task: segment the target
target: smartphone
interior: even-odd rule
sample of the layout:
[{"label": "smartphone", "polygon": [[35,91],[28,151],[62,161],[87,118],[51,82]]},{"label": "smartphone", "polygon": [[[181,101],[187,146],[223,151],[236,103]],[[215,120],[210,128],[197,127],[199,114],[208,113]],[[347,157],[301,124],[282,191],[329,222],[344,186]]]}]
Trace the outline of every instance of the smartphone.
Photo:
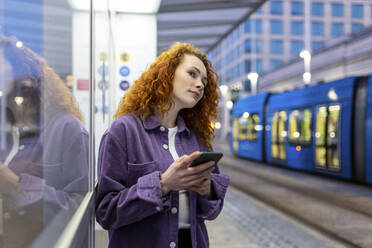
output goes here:
[{"label": "smartphone", "polygon": [[216,163],[222,158],[223,154],[224,153],[218,152],[201,152],[200,156],[191,162],[190,167],[197,166],[204,163],[211,161],[213,161]]}]

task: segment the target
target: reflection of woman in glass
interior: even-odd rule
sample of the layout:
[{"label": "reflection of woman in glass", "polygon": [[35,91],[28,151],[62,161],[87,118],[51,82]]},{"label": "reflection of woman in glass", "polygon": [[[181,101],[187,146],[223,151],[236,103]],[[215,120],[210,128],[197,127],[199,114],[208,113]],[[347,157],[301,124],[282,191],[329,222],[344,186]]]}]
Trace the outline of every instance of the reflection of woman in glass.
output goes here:
[{"label": "reflection of woman in glass", "polygon": [[211,141],[214,131],[210,124],[217,115],[218,94],[217,89],[217,76],[205,54],[189,44],[177,43],[159,56],[147,71],[143,73],[123,98],[116,113],[116,119],[103,136],[100,147],[98,167],[99,179],[96,206],[96,214],[98,222],[109,231],[110,247],[128,247],[132,248],[155,247],[209,247],[208,236],[204,221],[214,219],[221,211],[229,180],[227,176],[220,174],[217,166],[210,162],[194,167],[189,167],[190,162],[199,156],[199,151],[211,150]]},{"label": "reflection of woman in glass", "polygon": [[33,241],[60,210],[75,211],[88,187],[88,135],[81,123],[82,116],[71,93],[58,76],[47,64],[44,60],[13,38],[2,38],[0,45],[1,64],[0,87],[1,92],[0,101],[0,192],[2,194],[3,206],[1,219],[3,223],[3,247],[28,247]]}]

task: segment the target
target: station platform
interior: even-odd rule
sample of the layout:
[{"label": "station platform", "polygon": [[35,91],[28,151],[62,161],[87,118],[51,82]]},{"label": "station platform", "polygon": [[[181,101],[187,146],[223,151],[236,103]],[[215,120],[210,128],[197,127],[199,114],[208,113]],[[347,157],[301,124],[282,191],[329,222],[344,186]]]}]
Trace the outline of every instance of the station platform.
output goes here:
[{"label": "station platform", "polygon": [[206,222],[209,234],[211,248],[305,248],[316,248],[340,247],[339,245],[317,233],[316,231],[308,228],[290,218],[262,203],[246,195],[233,187],[229,187],[225,199],[224,207],[220,215],[216,220]]}]

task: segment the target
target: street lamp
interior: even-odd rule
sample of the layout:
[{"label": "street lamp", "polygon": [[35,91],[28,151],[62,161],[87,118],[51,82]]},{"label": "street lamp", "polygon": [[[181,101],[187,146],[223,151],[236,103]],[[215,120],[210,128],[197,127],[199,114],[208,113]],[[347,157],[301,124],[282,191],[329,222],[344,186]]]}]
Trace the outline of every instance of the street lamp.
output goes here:
[{"label": "street lamp", "polygon": [[248,79],[250,80],[251,84],[252,94],[256,94],[257,92],[257,85],[258,77],[259,77],[258,73],[254,72],[252,72],[248,74]]},{"label": "street lamp", "polygon": [[311,80],[310,66],[311,64],[311,53],[307,50],[302,50],[299,55],[304,61],[304,67],[303,80],[306,85],[310,84]]}]

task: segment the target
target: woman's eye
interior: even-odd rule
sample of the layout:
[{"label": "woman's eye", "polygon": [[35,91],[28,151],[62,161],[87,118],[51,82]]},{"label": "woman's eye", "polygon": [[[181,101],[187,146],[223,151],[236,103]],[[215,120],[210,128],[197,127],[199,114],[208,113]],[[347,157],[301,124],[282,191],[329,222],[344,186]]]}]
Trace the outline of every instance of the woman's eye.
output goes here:
[{"label": "woman's eye", "polygon": [[196,73],[192,71],[190,71],[189,74],[191,77],[195,77],[196,75]]}]

